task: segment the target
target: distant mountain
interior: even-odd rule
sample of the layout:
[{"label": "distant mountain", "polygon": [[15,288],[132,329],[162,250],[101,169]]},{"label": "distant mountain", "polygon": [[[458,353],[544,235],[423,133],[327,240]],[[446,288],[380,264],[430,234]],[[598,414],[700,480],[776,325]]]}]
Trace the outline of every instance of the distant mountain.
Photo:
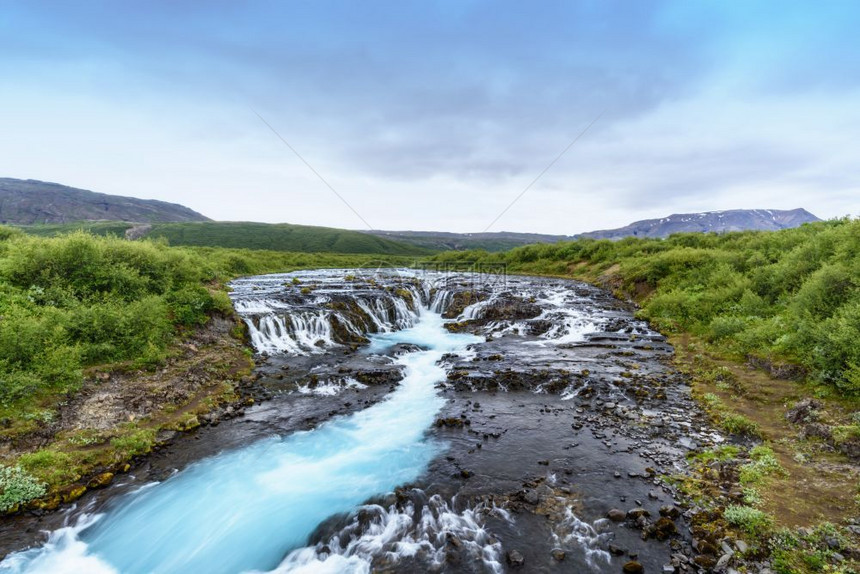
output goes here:
[{"label": "distant mountain", "polygon": [[420,231],[386,231],[374,230],[362,232],[368,234],[411,244],[424,248],[438,251],[455,250],[483,249],[489,251],[503,251],[527,244],[542,243],[553,243],[572,240],[572,236],[506,232],[478,233],[459,233]]},{"label": "distant mountain", "polygon": [[733,210],[683,214],[674,214],[664,218],[638,221],[621,228],[596,231],[580,234],[576,238],[617,239],[633,236],[638,237],[663,238],[675,233],[694,232],[715,232],[719,233],[750,230],[769,231],[797,227],[805,223],[821,220],[804,209],[799,208],[792,210],[769,210],[765,209],[745,210]]},{"label": "distant mountain", "polygon": [[0,178],[0,224],[28,225],[37,224],[51,224],[93,221],[122,221],[143,223],[209,221],[207,217],[181,205],[155,200],[149,200],[104,194],[41,181]]}]

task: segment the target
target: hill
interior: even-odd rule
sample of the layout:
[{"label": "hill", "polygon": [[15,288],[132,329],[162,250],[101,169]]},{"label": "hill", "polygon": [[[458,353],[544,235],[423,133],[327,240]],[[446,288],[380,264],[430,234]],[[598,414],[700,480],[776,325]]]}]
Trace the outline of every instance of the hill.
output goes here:
[{"label": "hill", "polygon": [[805,223],[820,221],[820,219],[804,209],[799,208],[792,210],[770,210],[766,209],[717,211],[700,213],[674,214],[664,218],[637,221],[621,228],[595,231],[581,234],[578,238],[607,239],[618,239],[626,237],[663,238],[675,233],[704,232],[713,232],[720,233],[751,230],[770,231],[798,227]]},{"label": "hill", "polygon": [[184,206],[161,201],[111,195],[41,181],[0,178],[0,224],[26,225],[39,224],[57,224],[87,221],[126,221],[142,223],[208,221],[206,217]]},{"label": "hill", "polygon": [[362,232],[368,234],[412,244],[427,249],[437,251],[456,250],[481,249],[492,252],[502,251],[527,244],[542,243],[554,243],[573,239],[572,237],[560,235],[551,235],[528,233],[503,232],[481,233],[458,233],[423,231],[384,231],[375,230]]},{"label": "hill", "polygon": [[331,252],[353,254],[422,255],[430,253],[428,249],[356,231],[322,227],[285,224],[272,224],[248,222],[197,222],[191,223],[154,224],[146,237],[166,238],[171,245],[203,246],[302,252]]}]

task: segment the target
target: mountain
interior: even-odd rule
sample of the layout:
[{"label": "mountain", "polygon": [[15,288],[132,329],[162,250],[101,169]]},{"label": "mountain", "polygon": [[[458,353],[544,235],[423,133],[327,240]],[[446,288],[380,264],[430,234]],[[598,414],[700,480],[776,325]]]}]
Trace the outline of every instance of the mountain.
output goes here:
[{"label": "mountain", "polygon": [[638,221],[621,228],[595,231],[581,234],[576,238],[611,239],[620,239],[626,237],[666,237],[675,233],[698,232],[712,232],[721,233],[735,231],[755,230],[768,231],[797,227],[805,223],[821,220],[804,209],[799,208],[792,210],[769,210],[765,209],[716,211],[700,213],[674,214],[664,218]]},{"label": "mountain", "polygon": [[368,234],[407,243],[435,251],[481,249],[489,251],[503,251],[527,244],[542,243],[553,243],[572,240],[571,236],[507,232],[477,233],[458,233],[423,231],[386,231],[374,230],[361,232]]},{"label": "mountain", "polygon": [[39,224],[50,224],[104,220],[148,223],[171,222],[208,221],[207,217],[181,205],[155,200],[148,200],[104,194],[41,181],[0,178],[0,224],[26,225]]}]

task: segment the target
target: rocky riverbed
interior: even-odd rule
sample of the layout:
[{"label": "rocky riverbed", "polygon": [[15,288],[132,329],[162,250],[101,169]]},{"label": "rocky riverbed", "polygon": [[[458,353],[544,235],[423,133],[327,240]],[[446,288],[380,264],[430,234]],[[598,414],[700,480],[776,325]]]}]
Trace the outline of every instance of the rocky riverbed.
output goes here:
[{"label": "rocky riverbed", "polygon": [[180,436],[115,486],[85,496],[77,508],[63,515],[17,517],[16,536],[3,536],[7,552],[38,542],[41,530],[54,530],[77,519],[109,510],[123,494],[153,480],[161,480],[197,460],[274,435],[285,436],[376,405],[397,389],[405,373],[400,356],[421,350],[421,342],[398,341],[395,334],[414,325],[425,311],[443,314],[447,331],[476,336],[466,348],[441,357],[446,376],[435,384],[437,393],[446,400],[424,439],[438,445],[438,453],[419,477],[388,494],[380,493],[349,513],[336,513],[317,526],[306,543],[287,552],[277,571],[289,571],[312,564],[369,564],[377,571],[499,572],[518,569],[530,572],[698,572],[687,513],[662,477],[685,472],[687,451],[723,442],[691,400],[687,381],[671,367],[672,348],[663,337],[633,316],[633,308],[590,285],[566,280],[396,270],[375,272],[321,271],[248,278],[234,283],[234,304],[245,321],[257,355],[257,382],[244,391],[256,400],[254,406],[207,419],[191,436]]}]

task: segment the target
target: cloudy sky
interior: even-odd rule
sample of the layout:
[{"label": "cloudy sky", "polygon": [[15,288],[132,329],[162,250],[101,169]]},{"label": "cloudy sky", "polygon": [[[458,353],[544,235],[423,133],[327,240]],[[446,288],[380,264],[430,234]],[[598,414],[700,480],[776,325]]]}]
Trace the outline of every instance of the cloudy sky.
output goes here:
[{"label": "cloudy sky", "polygon": [[[179,202],[218,220],[249,220],[363,228],[392,229],[483,231],[578,135],[583,135],[490,229],[570,234],[680,212],[743,208],[806,208],[823,218],[860,214],[860,1],[664,0],[502,2],[497,0],[197,2],[3,1],[0,6],[0,176],[46,180],[102,192]],[[356,215],[260,120],[259,113],[361,216]]]}]

